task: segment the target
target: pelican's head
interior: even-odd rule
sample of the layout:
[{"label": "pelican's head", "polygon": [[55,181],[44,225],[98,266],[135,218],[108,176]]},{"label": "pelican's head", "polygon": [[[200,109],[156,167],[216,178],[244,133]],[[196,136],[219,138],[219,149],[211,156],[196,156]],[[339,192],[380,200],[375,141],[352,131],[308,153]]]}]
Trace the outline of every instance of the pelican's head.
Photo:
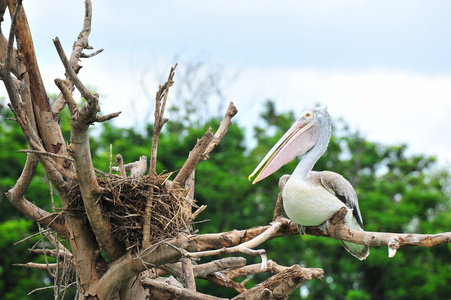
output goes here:
[{"label": "pelican's head", "polygon": [[295,157],[302,155],[309,151],[319,140],[320,135],[325,137],[325,139],[320,139],[326,141],[325,149],[330,136],[331,130],[331,120],[330,116],[325,108],[315,108],[310,110],[305,111],[301,116],[272,148],[256,168],[249,176],[249,180],[262,169],[253,182],[253,184],[267,177],[289,162]]}]

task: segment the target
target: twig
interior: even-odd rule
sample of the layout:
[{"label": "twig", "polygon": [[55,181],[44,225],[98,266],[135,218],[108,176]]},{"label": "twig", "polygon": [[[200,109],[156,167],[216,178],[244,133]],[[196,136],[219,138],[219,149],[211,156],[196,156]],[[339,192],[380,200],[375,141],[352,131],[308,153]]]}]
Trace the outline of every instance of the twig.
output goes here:
[{"label": "twig", "polygon": [[16,152],[21,153],[32,153],[45,155],[50,156],[67,160],[71,162],[75,161],[70,157],[69,157],[62,155],[57,154],[45,151],[34,150],[30,149],[21,149]]},{"label": "twig", "polygon": [[83,58],[90,58],[95,56],[103,52],[104,50],[105,49],[100,49],[90,54],[81,53],[80,57]]},{"label": "twig", "polygon": [[63,246],[61,244],[60,249],[58,254],[56,250],[46,249],[30,249],[30,252],[37,254],[50,256],[50,257],[62,259],[63,259],[65,264],[66,262],[72,270],[76,270],[74,259],[73,255]]},{"label": "twig", "polygon": [[203,205],[199,207],[192,215],[192,219],[195,220],[199,214],[207,208],[207,205]]},{"label": "twig", "polygon": [[45,287],[37,288],[29,292],[27,295],[30,295],[38,291],[46,290],[48,289],[52,289],[55,287],[53,286],[49,286]]},{"label": "twig", "polygon": [[68,81],[67,80],[57,79],[59,78],[55,79],[55,83],[60,90],[62,95],[66,102],[68,106],[70,114],[71,117],[75,118],[79,117],[77,115],[79,111],[77,105],[77,104],[73,98],[72,93],[68,85]]},{"label": "twig", "polygon": [[40,269],[44,270],[53,269],[57,268],[58,266],[60,267],[64,266],[64,264],[63,262],[57,263],[39,263],[29,262],[25,264],[12,264],[13,266],[29,268]]},{"label": "twig", "polygon": [[69,62],[64,52],[64,50],[58,37],[54,37],[53,41],[56,48],[59,56],[64,66],[68,76],[72,82],[89,104],[91,106],[95,107],[95,111],[99,113],[100,109],[98,106],[98,95],[92,95],[88,89],[84,85],[80,80]]},{"label": "twig", "polygon": [[113,173],[112,172],[113,161],[112,158],[113,157],[112,150],[112,144],[110,144],[109,151],[110,149],[109,154],[109,174]]},{"label": "twig", "polygon": [[95,121],[99,123],[108,121],[119,116],[121,113],[121,111],[117,111],[119,112],[116,112],[101,116],[96,116],[96,117]]},{"label": "twig", "polygon": [[236,107],[234,106],[233,102],[230,102],[227,110],[223,119],[220,123],[220,125],[214,136],[212,140],[203,154],[203,160],[208,159],[208,156],[220,142],[227,132],[228,128],[232,125],[231,119],[236,115],[238,111]]},{"label": "twig", "polygon": [[[37,236],[41,235],[41,232],[36,232],[38,233],[35,233],[12,244],[15,246],[28,240]],[[42,232],[46,233],[52,229],[46,229]]]}]

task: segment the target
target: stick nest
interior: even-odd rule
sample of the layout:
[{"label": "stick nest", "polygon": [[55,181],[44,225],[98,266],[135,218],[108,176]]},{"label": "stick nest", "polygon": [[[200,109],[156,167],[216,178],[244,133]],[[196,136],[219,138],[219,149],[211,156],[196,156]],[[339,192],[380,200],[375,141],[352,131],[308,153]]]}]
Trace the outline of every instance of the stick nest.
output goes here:
[{"label": "stick nest", "polygon": [[196,206],[193,200],[189,200],[183,192],[179,189],[170,189],[170,182],[167,181],[168,175],[164,175],[156,176],[148,175],[138,178],[123,177],[115,175],[106,174],[97,178],[99,185],[105,189],[105,193],[101,197],[104,212],[112,224],[114,237],[120,241],[125,243],[127,250],[134,249],[138,250],[142,247],[143,231],[143,225],[147,201],[150,199],[151,207],[150,226],[151,230],[150,239],[151,243],[156,243],[168,238],[172,238],[182,233],[190,233],[192,226],[192,207]]}]

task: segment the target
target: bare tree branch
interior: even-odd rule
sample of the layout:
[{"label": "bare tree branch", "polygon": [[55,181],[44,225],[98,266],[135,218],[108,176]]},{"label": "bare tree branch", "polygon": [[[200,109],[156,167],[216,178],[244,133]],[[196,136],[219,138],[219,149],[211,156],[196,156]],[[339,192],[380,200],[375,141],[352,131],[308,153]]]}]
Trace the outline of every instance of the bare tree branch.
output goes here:
[{"label": "bare tree branch", "polygon": [[399,248],[407,246],[415,246],[430,247],[442,244],[447,244],[451,243],[451,232],[447,232],[435,234],[392,233],[382,232],[373,232],[352,230],[345,225],[345,216],[347,212],[346,208],[341,208],[334,216],[331,220],[331,225],[328,231],[331,237],[341,240],[348,241],[355,243],[374,247],[377,246],[388,246],[389,257],[393,257]]},{"label": "bare tree branch", "polygon": [[156,280],[146,278],[146,279],[141,280],[142,285],[147,288],[151,289],[151,295],[152,295],[150,299],[179,299],[202,300],[225,300],[225,298],[220,298],[201,293],[188,289],[178,287],[164,283],[160,282]]},{"label": "bare tree branch", "polygon": [[16,6],[14,9],[14,11],[11,22],[10,34],[9,34],[7,50],[6,55],[4,62],[4,67],[6,72],[10,72],[11,68],[11,64],[12,54],[14,42],[14,36],[17,25],[17,23],[18,15],[21,9],[22,5],[22,0],[17,0]]},{"label": "bare tree branch", "polygon": [[223,286],[234,290],[238,293],[241,293],[247,290],[245,286],[246,281],[247,283],[247,279],[246,279],[241,282],[237,282],[231,279],[221,276],[221,273],[217,272],[219,273],[208,274],[205,278],[207,280],[220,286]]},{"label": "bare tree branch", "polygon": [[302,268],[298,265],[293,265],[293,266],[279,273],[263,282],[244,292],[233,298],[233,300],[246,299],[246,300],[253,299],[287,299],[296,288],[308,281],[314,278],[319,279],[323,277],[323,271],[319,269],[306,269]]},{"label": "bare tree branch", "polygon": [[[164,125],[169,119],[164,118],[164,115],[169,89],[174,83],[173,79],[177,65],[176,63],[170,70],[166,83],[162,86],[160,86],[158,91],[156,95],[155,103],[154,124],[153,132],[151,153],[150,158],[150,165],[148,174],[156,176],[156,166],[159,136]],[[152,197],[149,197],[146,202],[145,210],[143,218],[143,236],[142,243],[144,249],[150,246],[151,226],[150,217],[151,219],[152,201]],[[152,194],[152,190],[149,192]]]},{"label": "bare tree branch", "polygon": [[[96,119],[96,115],[100,108],[98,104],[98,95],[92,95],[81,82],[70,65],[65,55],[59,39],[55,37],[54,42],[59,55],[71,80],[86,100],[81,109],[76,110],[72,107],[71,124],[71,142],[77,175],[79,180],[80,189],[89,222],[98,241],[110,259],[117,259],[125,253],[124,247],[113,237],[111,224],[108,219],[104,217],[101,205],[98,201],[102,194],[103,190],[99,185],[96,178],[91,156],[88,131],[89,127]],[[71,107],[74,102],[71,98],[65,85],[57,81],[58,86]]]},{"label": "bare tree branch", "polygon": [[194,291],[196,290],[195,275],[194,276],[193,266],[191,258],[187,257],[182,257],[180,261],[181,262],[181,266],[182,274],[183,274],[186,288],[187,288]]},{"label": "bare tree branch", "polygon": [[64,263],[63,262],[57,263],[48,263],[46,264],[40,263],[29,262],[25,264],[13,264],[13,266],[38,269],[46,270],[50,268],[51,269],[55,269],[59,267],[61,268],[64,267]]},{"label": "bare tree branch", "polygon": [[212,131],[210,127],[207,131],[197,143],[193,149],[190,153],[188,158],[175,178],[173,182],[173,187],[175,188],[183,186],[186,181],[201,159],[202,155],[205,151],[209,144],[213,138]]},{"label": "bare tree branch", "polygon": [[[19,10],[17,26],[15,30],[18,48],[22,59],[26,68],[26,73],[27,77],[25,79],[29,80],[30,92],[33,105],[34,114],[39,132],[40,137],[46,151],[66,155],[65,144],[58,122],[57,116],[52,114],[50,105],[39,69],[30,30],[28,23],[23,7]],[[16,0],[8,0],[8,8],[12,16],[16,5]],[[56,188],[61,192],[65,187],[55,183]],[[63,161],[57,161],[65,168],[71,168]]]},{"label": "bare tree branch", "polygon": [[264,269],[261,268],[261,264],[255,264],[243,266],[238,268],[234,268],[226,270],[224,270],[220,272],[221,276],[232,279],[238,277],[251,275],[265,272],[272,273],[279,273],[289,268],[290,267],[281,266],[271,260],[267,260],[267,267]]},{"label": "bare tree branch", "polygon": [[156,94],[155,102],[154,123],[152,143],[150,163],[149,174],[153,174],[156,175],[156,166],[157,156],[159,137],[161,131],[164,125],[169,119],[164,118],[164,115],[169,89],[174,83],[173,79],[175,74],[175,70],[178,64],[175,64],[170,70],[167,81],[162,85],[159,86],[159,89]]},{"label": "bare tree branch", "polygon": [[221,259],[215,260],[210,262],[198,265],[193,265],[193,270],[196,277],[205,277],[209,274],[227,270],[231,270],[242,267],[246,266],[246,259],[242,257],[228,257]]},{"label": "bare tree branch", "polygon": [[56,48],[59,56],[65,68],[67,74],[69,78],[81,94],[86,100],[88,104],[89,108],[86,109],[87,114],[89,112],[88,116],[95,116],[96,113],[100,111],[100,107],[98,105],[98,95],[92,95],[90,91],[86,88],[79,78],[69,62],[65,54],[62,46],[60,41],[58,37],[54,37],[53,41]]},{"label": "bare tree branch", "polygon": [[208,156],[220,142],[227,132],[228,128],[232,125],[231,120],[237,113],[238,111],[236,107],[234,106],[233,102],[230,102],[227,110],[223,119],[220,123],[220,125],[214,136],[212,140],[203,154],[203,159],[208,159]]},{"label": "bare tree branch", "polygon": [[49,152],[36,150],[28,149],[22,149],[17,151],[19,153],[32,153],[39,154],[56,157],[59,158],[67,160],[71,162],[75,161],[70,157],[57,154]]},{"label": "bare tree branch", "polygon": [[68,264],[71,269],[74,270],[76,269],[73,255],[66,249],[64,248],[57,251],[56,249],[30,249],[30,252],[37,254],[44,255],[52,257],[57,258],[64,261],[64,263]]}]

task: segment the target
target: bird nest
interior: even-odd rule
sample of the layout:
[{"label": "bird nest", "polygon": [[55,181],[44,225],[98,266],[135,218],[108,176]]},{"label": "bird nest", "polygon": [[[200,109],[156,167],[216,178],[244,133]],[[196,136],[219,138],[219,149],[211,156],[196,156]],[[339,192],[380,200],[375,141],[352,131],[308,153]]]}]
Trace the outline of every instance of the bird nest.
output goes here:
[{"label": "bird nest", "polygon": [[170,182],[167,181],[168,175],[164,175],[156,176],[148,175],[138,178],[125,177],[109,174],[105,174],[97,178],[99,185],[104,188],[104,192],[101,198],[104,213],[111,223],[114,237],[118,240],[125,243],[127,250],[134,249],[138,250],[142,247],[143,233],[143,226],[146,213],[146,205],[150,205],[150,243],[156,243],[168,238],[172,238],[181,233],[190,233],[192,226],[192,209],[195,205],[194,201],[187,198],[186,194],[179,189],[174,189],[170,188]]}]

